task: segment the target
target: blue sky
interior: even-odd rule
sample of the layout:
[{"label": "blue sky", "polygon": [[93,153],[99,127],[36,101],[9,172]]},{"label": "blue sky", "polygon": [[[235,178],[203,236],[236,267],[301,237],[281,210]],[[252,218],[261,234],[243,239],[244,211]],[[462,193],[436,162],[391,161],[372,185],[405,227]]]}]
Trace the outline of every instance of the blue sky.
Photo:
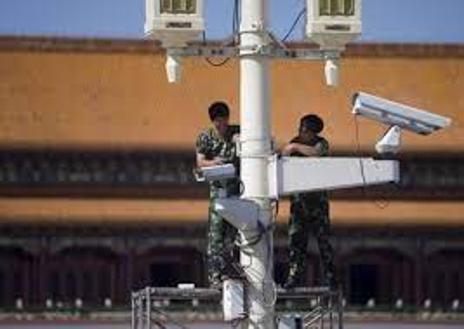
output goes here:
[{"label": "blue sky", "polygon": [[[0,35],[45,35],[138,38],[143,38],[144,8],[144,0],[0,0]],[[464,43],[464,0],[363,0],[363,8],[364,30],[362,40],[376,42],[457,42]],[[231,24],[232,0],[206,0],[206,18],[208,39],[223,38],[230,34]],[[270,0],[271,28],[279,36],[283,36],[304,4],[305,0]],[[302,37],[302,27],[299,26],[292,37],[297,39]]]}]

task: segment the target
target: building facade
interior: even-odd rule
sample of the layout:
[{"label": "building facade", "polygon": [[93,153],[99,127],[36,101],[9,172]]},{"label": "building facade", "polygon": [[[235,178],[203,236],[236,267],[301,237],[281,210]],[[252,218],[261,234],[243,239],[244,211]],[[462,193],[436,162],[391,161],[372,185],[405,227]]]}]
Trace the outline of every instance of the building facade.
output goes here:
[{"label": "building facade", "polygon": [[[184,82],[180,85],[167,85],[162,51],[147,41],[1,37],[0,42],[0,308],[11,308],[20,297],[27,307],[44,307],[46,299],[70,305],[79,297],[85,305],[99,306],[109,297],[115,305],[127,305],[131,291],[148,285],[173,286],[182,281],[206,285],[205,256],[207,215],[207,187],[196,183],[193,178],[195,136],[209,124],[205,109],[214,100],[224,100],[232,105],[234,120],[238,120],[238,66],[234,61],[215,69],[200,59],[185,60]],[[342,62],[342,85],[335,90],[324,87],[321,63],[286,62],[276,61],[272,67],[273,128],[277,145],[282,145],[295,134],[298,118],[309,112],[319,113],[328,124],[324,134],[330,141],[332,155],[373,154],[373,146],[386,128],[360,119],[356,123],[350,112],[350,99],[356,91],[363,90],[433,111],[453,118],[453,127],[428,138],[405,133],[401,164],[401,182],[395,186],[338,191],[331,194],[331,214],[336,261],[348,305],[362,305],[373,297],[379,305],[392,305],[400,298],[408,305],[418,307],[430,298],[434,307],[447,310],[454,300],[464,300],[464,212],[464,130],[460,124],[464,117],[464,45],[399,45],[367,44],[349,46]],[[286,222],[288,215],[288,201],[282,201],[276,227],[276,280],[281,283],[286,271]],[[309,241],[307,283],[314,286],[321,282],[317,246]]]}]

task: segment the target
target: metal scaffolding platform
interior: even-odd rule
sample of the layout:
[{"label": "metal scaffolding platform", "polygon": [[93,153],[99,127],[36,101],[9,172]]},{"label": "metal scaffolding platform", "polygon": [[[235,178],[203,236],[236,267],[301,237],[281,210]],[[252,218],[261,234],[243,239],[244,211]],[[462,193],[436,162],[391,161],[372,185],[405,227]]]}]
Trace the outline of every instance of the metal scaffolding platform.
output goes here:
[{"label": "metal scaffolding platform", "polygon": [[[187,325],[182,324],[170,314],[171,302],[184,302],[184,306],[191,307],[193,312],[201,312],[198,306],[202,303],[213,303],[217,307],[222,303],[222,291],[218,289],[198,288],[187,289],[154,287],[148,287],[132,293],[132,306],[131,329],[143,329],[166,328],[170,324],[182,328],[187,328]],[[335,329],[343,329],[343,313],[342,292],[334,291],[326,287],[302,287],[289,290],[277,289],[277,302],[282,306],[278,313],[277,318],[281,321],[286,317],[298,318],[297,326],[285,326],[279,323],[278,328]],[[238,328],[238,324],[234,322],[233,327]]]}]

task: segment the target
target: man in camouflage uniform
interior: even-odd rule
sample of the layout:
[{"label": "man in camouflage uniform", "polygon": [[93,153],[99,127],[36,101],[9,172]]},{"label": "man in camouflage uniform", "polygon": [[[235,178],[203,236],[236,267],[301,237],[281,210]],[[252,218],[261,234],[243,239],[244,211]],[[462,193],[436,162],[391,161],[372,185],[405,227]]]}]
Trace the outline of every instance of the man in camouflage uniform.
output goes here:
[{"label": "man in camouflage uniform", "polygon": [[[324,275],[324,283],[332,288],[336,288],[337,284],[335,276],[333,261],[333,251],[329,240],[330,236],[330,230],[329,207],[328,195],[326,191],[321,192],[299,193],[291,197],[291,205],[288,231],[289,245],[289,271],[287,279],[284,285],[285,288],[291,288],[300,285],[304,282],[304,276],[306,265],[306,252],[310,231],[317,239]],[[293,139],[282,151],[282,155],[287,156],[327,156],[329,151],[329,145],[326,139],[318,135],[323,129],[324,125],[322,119],[315,115],[306,115],[300,120],[299,135]]]},{"label": "man in camouflage uniform", "polygon": [[[237,233],[235,228],[217,213],[214,210],[214,200],[220,196],[221,190],[228,196],[239,194],[239,186],[238,179],[232,179],[224,182],[217,181],[210,184],[210,196],[208,238],[207,256],[208,278],[210,286],[217,287],[221,286],[223,276],[229,274],[231,263],[231,259],[233,252],[232,248],[235,237]],[[236,153],[236,145],[239,135],[239,126],[233,125],[229,125],[229,109],[226,103],[220,102],[216,102],[211,105],[208,111],[212,126],[201,133],[198,137],[196,143],[196,152],[197,168],[206,167],[231,163],[238,167],[239,160]]]}]

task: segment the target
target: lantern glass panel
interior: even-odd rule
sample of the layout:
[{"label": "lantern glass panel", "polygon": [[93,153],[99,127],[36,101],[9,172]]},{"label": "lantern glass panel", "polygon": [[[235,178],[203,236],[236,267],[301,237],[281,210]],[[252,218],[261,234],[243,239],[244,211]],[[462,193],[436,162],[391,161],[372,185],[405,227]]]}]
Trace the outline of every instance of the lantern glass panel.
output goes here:
[{"label": "lantern glass panel", "polygon": [[196,12],[196,0],[160,0],[161,2],[161,13],[176,14],[195,14]]},{"label": "lantern glass panel", "polygon": [[355,13],[355,0],[319,0],[319,10],[320,16],[353,16]]}]

